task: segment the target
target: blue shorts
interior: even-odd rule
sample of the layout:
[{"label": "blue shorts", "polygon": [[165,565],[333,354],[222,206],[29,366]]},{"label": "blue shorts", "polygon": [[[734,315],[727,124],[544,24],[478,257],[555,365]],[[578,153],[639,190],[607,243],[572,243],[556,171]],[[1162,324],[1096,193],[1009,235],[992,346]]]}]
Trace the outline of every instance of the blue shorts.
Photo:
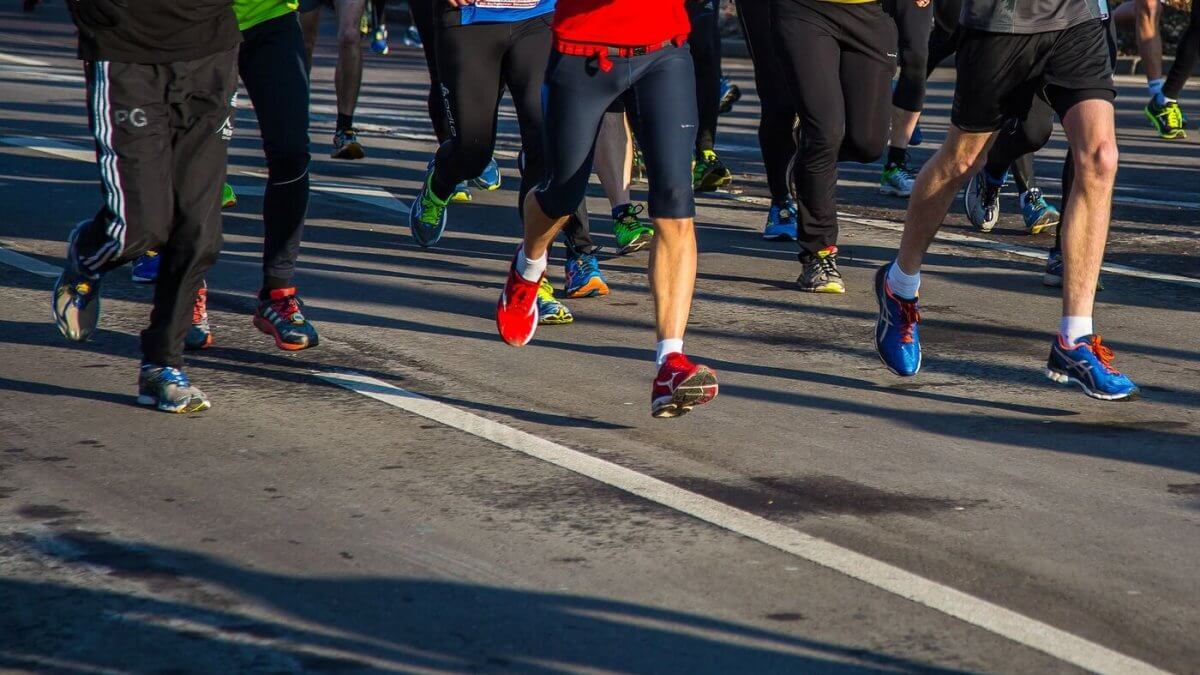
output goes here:
[{"label": "blue shorts", "polygon": [[613,103],[628,91],[633,95],[627,99],[637,107],[638,129],[634,129],[646,163],[649,186],[648,212],[651,218],[692,218],[695,214],[691,167],[697,131],[697,114],[694,70],[690,51],[686,44],[631,57],[611,57],[613,68],[606,72],[600,69],[596,58],[562,54],[556,51],[551,56],[545,79],[547,177],[535,194],[541,208],[549,217],[558,218],[572,214],[584,198],[591,173],[595,141],[603,116]]}]

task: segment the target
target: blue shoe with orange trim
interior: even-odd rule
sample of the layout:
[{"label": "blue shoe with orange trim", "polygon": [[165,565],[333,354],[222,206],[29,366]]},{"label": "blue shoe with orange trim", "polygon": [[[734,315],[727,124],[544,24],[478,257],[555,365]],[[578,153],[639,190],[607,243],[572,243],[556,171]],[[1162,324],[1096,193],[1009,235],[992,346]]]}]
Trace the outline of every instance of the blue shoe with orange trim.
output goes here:
[{"label": "blue shoe with orange trim", "polygon": [[566,279],[564,293],[568,298],[575,298],[605,296],[609,294],[610,290],[599,268],[598,262],[595,256],[591,254],[583,254],[577,257],[568,259],[566,263]]},{"label": "blue shoe with orange trim", "polygon": [[915,376],[921,367],[922,358],[918,327],[920,316],[917,298],[905,299],[893,294],[887,282],[887,271],[894,262],[889,262],[880,267],[875,276],[875,289],[879,310],[875,333],[875,344],[878,354],[885,366],[897,376]]},{"label": "blue shoe with orange trim", "polygon": [[1094,334],[1078,338],[1074,344],[1068,344],[1060,333],[1053,341],[1045,373],[1049,379],[1062,384],[1077,384],[1089,397],[1108,401],[1133,399],[1139,397],[1140,391],[1130,378],[1119,372],[1112,364],[1114,357],[1112,350],[1103,344],[1100,336]]}]

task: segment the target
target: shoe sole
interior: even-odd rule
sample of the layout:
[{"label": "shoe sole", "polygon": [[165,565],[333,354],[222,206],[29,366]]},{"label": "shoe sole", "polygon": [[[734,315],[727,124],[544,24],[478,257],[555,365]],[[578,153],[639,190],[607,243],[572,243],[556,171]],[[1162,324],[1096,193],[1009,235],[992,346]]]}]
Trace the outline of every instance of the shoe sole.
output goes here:
[{"label": "shoe sole", "polygon": [[541,318],[540,316],[538,325],[568,325],[573,323],[574,321],[573,317],[562,318],[550,317]]},{"label": "shoe sole", "polygon": [[636,238],[629,244],[619,250],[617,255],[626,255],[638,252],[646,248],[653,242],[654,234],[644,234]]},{"label": "shoe sole", "polygon": [[1125,394],[1107,394],[1093,390],[1080,380],[1062,372],[1049,368],[1045,370],[1046,377],[1057,383],[1066,385],[1073,384],[1078,385],[1085,394],[1091,398],[1098,400],[1109,401],[1126,401],[1138,399],[1140,395],[1140,390],[1136,388]]},{"label": "shoe sole", "polygon": [[1027,230],[1028,234],[1032,236],[1039,235],[1050,229],[1055,227],[1059,224],[1060,220],[1055,219],[1047,222],[1036,223],[1033,225],[1028,227]]},{"label": "shoe sole", "polygon": [[833,285],[827,284],[819,287],[811,287],[797,286],[800,291],[811,293],[844,294],[846,290],[844,285]]},{"label": "shoe sole", "polygon": [[457,192],[452,195],[448,201],[458,203],[464,203],[472,201],[472,197],[470,193],[462,192]]},{"label": "shoe sole", "polygon": [[696,372],[677,386],[669,400],[652,404],[652,417],[662,419],[679,417],[688,413],[696,406],[710,402],[717,396],[719,389],[715,373],[706,367],[700,366]]},{"label": "shoe sole", "polygon": [[600,297],[609,295],[610,291],[609,287],[605,284],[596,279],[592,279],[582,287],[571,291],[564,290],[564,295],[570,299],[575,299],[591,297]]},{"label": "shoe sole", "polygon": [[214,341],[213,337],[210,333],[200,345],[193,345],[185,343],[185,351],[198,351],[206,349],[213,345]]},{"label": "shoe sole", "polygon": [[207,410],[211,408],[211,402],[205,399],[194,399],[189,397],[185,403],[174,405],[165,404],[152,396],[143,394],[139,394],[137,400],[138,404],[145,406],[154,407],[163,412],[179,414],[183,414],[199,412]]},{"label": "shoe sole", "polygon": [[963,197],[964,213],[972,225],[979,231],[985,233],[990,233],[994,228],[997,223],[999,218],[990,223],[975,223],[971,216],[974,190],[972,189],[973,177],[967,184],[964,190]]},{"label": "shoe sole", "polygon": [[315,347],[319,345],[319,339],[314,339],[310,342],[303,344],[296,344],[284,342],[272,324],[262,317],[255,315],[253,321],[254,326],[264,333],[271,336],[279,349],[287,351],[299,351]]},{"label": "shoe sole", "polygon": [[359,143],[355,142],[346,145],[339,149],[334,150],[330,156],[335,159],[354,160],[364,159],[365,155],[365,151]]},{"label": "shoe sole", "polygon": [[881,186],[879,191],[881,195],[909,198],[911,195],[911,191],[905,192],[897,188]]},{"label": "shoe sole", "polygon": [[732,181],[732,176],[727,176],[715,180],[715,182],[710,182],[702,181],[694,187],[694,192],[701,193],[714,192],[725,186],[729,185]]},{"label": "shoe sole", "polygon": [[222,209],[226,209],[231,208],[237,205],[238,201],[236,198],[234,199],[222,202]]}]

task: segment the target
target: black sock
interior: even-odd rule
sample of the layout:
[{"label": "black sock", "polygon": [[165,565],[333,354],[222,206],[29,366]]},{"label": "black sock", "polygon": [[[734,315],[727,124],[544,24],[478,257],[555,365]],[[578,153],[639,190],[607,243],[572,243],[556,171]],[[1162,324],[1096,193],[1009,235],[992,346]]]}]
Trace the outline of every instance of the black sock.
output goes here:
[{"label": "black sock", "polygon": [[353,125],[353,114],[348,115],[339,113],[337,114],[336,129],[340,131],[351,128]]},{"label": "black sock", "polygon": [[887,153],[887,164],[890,166],[897,166],[906,164],[907,156],[907,148],[899,148],[889,145]]}]

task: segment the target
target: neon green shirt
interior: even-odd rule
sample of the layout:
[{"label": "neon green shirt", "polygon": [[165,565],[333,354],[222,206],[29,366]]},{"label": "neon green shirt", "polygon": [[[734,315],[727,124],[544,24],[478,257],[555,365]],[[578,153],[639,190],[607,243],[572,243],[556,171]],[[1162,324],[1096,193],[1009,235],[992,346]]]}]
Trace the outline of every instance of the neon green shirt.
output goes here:
[{"label": "neon green shirt", "polygon": [[234,9],[240,30],[244,31],[263,22],[282,16],[294,11],[298,8],[299,0],[234,0]]}]

